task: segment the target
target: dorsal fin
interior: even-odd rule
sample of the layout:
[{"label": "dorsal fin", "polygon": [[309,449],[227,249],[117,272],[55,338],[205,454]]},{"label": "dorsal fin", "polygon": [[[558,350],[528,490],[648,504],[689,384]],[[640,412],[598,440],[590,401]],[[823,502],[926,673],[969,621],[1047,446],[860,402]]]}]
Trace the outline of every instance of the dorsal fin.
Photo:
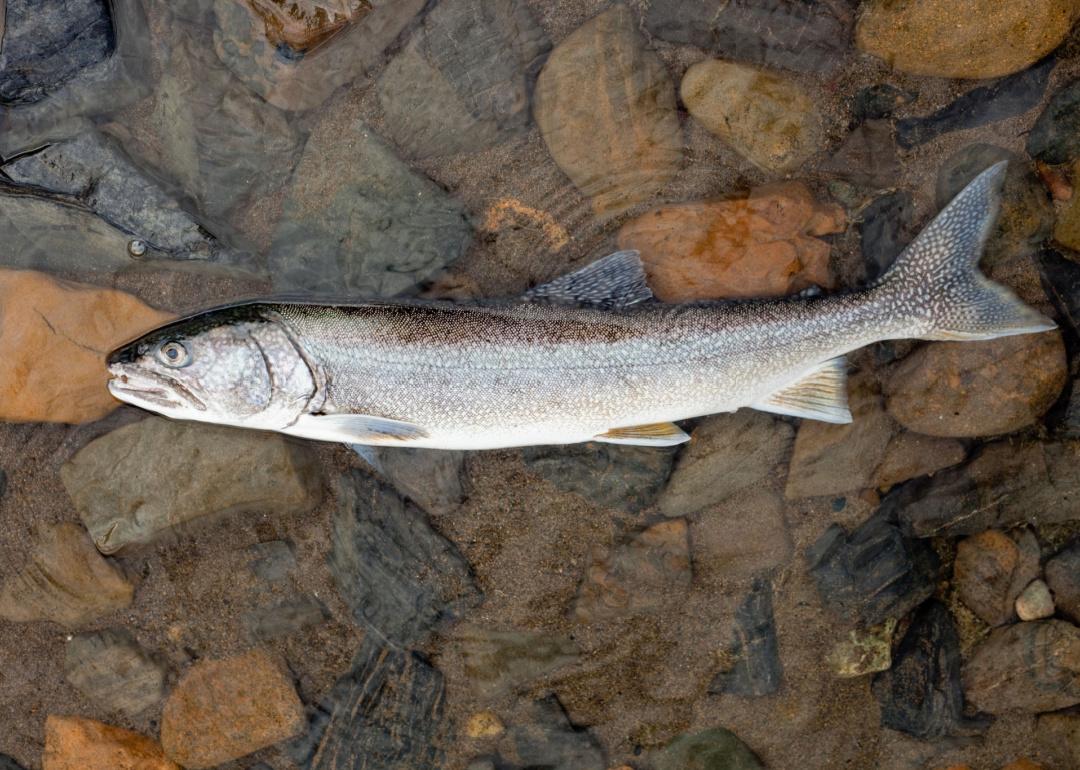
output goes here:
[{"label": "dorsal fin", "polygon": [[825,361],[817,368],[797,381],[774,393],[762,401],[752,404],[752,408],[764,411],[833,423],[852,423],[852,417],[847,405],[846,382],[846,362],[843,356]]},{"label": "dorsal fin", "polygon": [[604,309],[618,310],[651,298],[652,292],[647,285],[644,271],[638,251],[617,251],[580,269],[533,288],[524,294],[523,298],[529,301],[582,305]]}]

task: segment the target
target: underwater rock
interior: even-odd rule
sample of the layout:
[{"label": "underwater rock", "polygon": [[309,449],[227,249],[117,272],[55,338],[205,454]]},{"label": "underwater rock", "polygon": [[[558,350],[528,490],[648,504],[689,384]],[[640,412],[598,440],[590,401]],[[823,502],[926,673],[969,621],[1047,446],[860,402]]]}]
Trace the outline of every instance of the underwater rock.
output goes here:
[{"label": "underwater rock", "polygon": [[900,253],[917,234],[914,200],[909,191],[895,191],[876,198],[863,210],[858,224],[862,254],[865,267],[865,280],[870,283],[885,273]]},{"label": "underwater rock", "polygon": [[890,669],[892,662],[893,635],[897,626],[897,620],[890,618],[883,623],[867,629],[859,629],[849,630],[847,638],[837,642],[833,645],[826,659],[827,663],[838,677],[848,678],[861,676]]},{"label": "underwater rock", "polygon": [[330,617],[329,611],[323,603],[313,596],[304,594],[282,600],[271,605],[261,607],[246,613],[243,620],[246,630],[252,639],[258,641],[272,641],[321,624]]},{"label": "underwater rock", "polygon": [[574,726],[555,695],[550,695],[531,704],[528,710],[530,722],[511,726],[503,742],[506,751],[501,752],[499,768],[506,767],[510,770],[541,768],[548,770],[605,770],[607,766],[603,750],[599,742],[587,731]]},{"label": "underwater rock", "polygon": [[747,745],[740,740],[734,733],[722,728],[715,728],[692,734],[679,736],[652,757],[652,763],[656,770],[763,770],[764,766]]},{"label": "underwater rock", "polygon": [[1038,715],[1036,720],[1035,739],[1043,750],[1039,753],[1055,763],[1052,767],[1080,766],[1080,713],[1057,712]]},{"label": "underwater rock", "polygon": [[736,497],[716,507],[703,510],[695,516],[691,524],[690,538],[693,557],[692,562],[710,573],[729,579],[743,579],[789,562],[794,549],[785,517],[784,502],[780,495],[768,489],[746,488]]},{"label": "underwater rock", "polygon": [[480,602],[481,595],[468,564],[453,544],[433,529],[424,514],[414,505],[405,501],[388,486],[354,469],[338,478],[334,486],[337,500],[333,515],[333,548],[329,564],[339,593],[360,625],[389,643],[408,647],[424,639],[431,630],[455,619]]},{"label": "underwater rock", "polygon": [[476,740],[484,740],[500,737],[505,731],[505,726],[496,713],[490,710],[483,710],[471,714],[466,723],[464,732],[467,737]]},{"label": "underwater rock", "polygon": [[25,770],[22,765],[19,765],[16,761],[6,754],[0,754],[0,770]]},{"label": "underwater rock", "polygon": [[677,114],[674,88],[665,66],[654,53],[645,48],[635,15],[621,3],[591,19],[556,46],[538,77],[534,96],[533,115],[553,159],[579,190],[591,198],[597,215],[614,214],[648,198],[675,175],[683,159],[683,137]]},{"label": "underwater rock", "polygon": [[1016,612],[1021,621],[1030,621],[1042,619],[1053,616],[1055,612],[1055,605],[1054,600],[1047,585],[1044,581],[1037,579],[1029,584],[1017,598],[1015,605]]},{"label": "underwater rock", "polygon": [[894,187],[900,175],[901,168],[892,126],[888,120],[868,120],[857,126],[846,138],[841,145],[821,167],[824,172],[836,178],[845,180],[857,186],[875,189]]},{"label": "underwater rock", "polygon": [[795,83],[781,76],[748,66],[720,60],[708,60],[691,65],[680,84],[680,98],[694,118],[756,166],[768,172],[785,173],[796,170],[824,144],[824,136],[821,116],[811,96]]},{"label": "underwater rock", "polygon": [[717,674],[709,686],[709,693],[730,693],[742,696],[755,697],[775,693],[780,687],[783,674],[772,606],[772,586],[766,579],[756,579],[749,594],[736,609],[733,639],[726,653],[734,663],[730,669]]},{"label": "underwater rock", "polygon": [[1017,541],[997,530],[988,530],[958,542],[953,571],[953,584],[962,602],[991,627],[1015,620],[1014,608],[1017,597],[1039,574],[1039,548],[1037,540],[1030,531],[1024,531]]},{"label": "underwater rock", "polygon": [[578,657],[578,647],[567,638],[524,631],[509,630],[503,631],[468,625],[464,625],[454,630],[452,643],[463,659],[465,672],[471,685],[482,694],[493,695],[530,683],[561,667],[575,662]]},{"label": "underwater rock", "polygon": [[[1070,192],[1070,196],[1056,207],[1056,214],[1053,232],[1053,238],[1055,242],[1075,252],[1080,250],[1080,195]],[[1080,182],[1080,164],[1073,163],[1071,167],[1072,178]]]},{"label": "underwater rock", "polygon": [[1080,10],[1072,0],[1034,0],[1003,4],[994,0],[900,0],[896,2],[871,2],[864,7],[856,26],[855,41],[860,50],[884,60],[896,70],[911,74],[937,77],[977,79],[999,77],[1023,70],[1057,47],[1067,35]]},{"label": "underwater rock", "polygon": [[82,527],[75,523],[65,522],[40,527],[29,555],[28,563],[15,574],[0,583],[0,618],[10,621],[51,621],[68,628],[86,625],[112,612],[130,606],[134,595],[134,587],[119,571],[96,551]]},{"label": "underwater rock", "polygon": [[1028,136],[1026,150],[1031,157],[1052,165],[1068,163],[1080,158],[1080,78],[1064,86],[1054,93],[1047,105],[1036,121]]},{"label": "underwater rock", "polygon": [[1057,607],[1062,614],[1074,622],[1080,622],[1080,540],[1071,544],[1048,560],[1045,566],[1046,581],[1053,594]]},{"label": "underwater rock", "polygon": [[44,770],[181,770],[180,766],[166,758],[161,746],[150,738],[135,732],[77,716],[48,715],[45,724],[45,745],[42,759]]},{"label": "underwater rock", "polygon": [[428,449],[413,449],[401,447],[372,447],[376,463],[375,470],[388,481],[405,497],[411,500],[428,513],[440,515],[450,513],[458,509],[465,498],[466,481],[464,467],[465,453],[461,451]]},{"label": "underwater rock", "polygon": [[526,128],[530,121],[530,96],[536,75],[551,44],[523,0],[453,0],[437,4],[424,18],[420,28],[403,51],[392,59],[376,85],[389,137],[411,157],[423,158],[477,150],[496,143]]},{"label": "underwater rock", "polygon": [[1049,298],[1063,321],[1073,333],[1080,333],[1080,264],[1064,256],[1052,247],[1039,250],[1038,265],[1044,287]]},{"label": "underwater rock", "polygon": [[270,516],[311,510],[320,500],[322,492],[318,468],[310,449],[279,434],[151,417],[134,424],[126,425],[90,442],[60,468],[61,479],[100,552],[108,554],[156,541],[203,517],[254,511]]},{"label": "underwater rock", "polygon": [[297,735],[304,729],[304,710],[291,681],[268,654],[260,650],[254,651],[222,660],[200,660],[191,667],[171,692],[162,712],[161,725],[161,742],[169,758],[192,770],[214,767]]},{"label": "underwater rock", "polygon": [[65,679],[83,695],[100,707],[133,717],[159,702],[165,694],[165,669],[151,658],[125,629],[108,629],[103,631],[75,635],[68,644],[65,652],[64,669]]},{"label": "underwater rock", "polygon": [[814,285],[830,288],[835,284],[829,270],[830,245],[816,237],[844,231],[846,223],[842,208],[816,201],[807,187],[800,183],[783,183],[756,188],[746,198],[678,204],[657,208],[625,223],[618,232],[618,248],[639,250],[650,286],[659,300],[672,303],[709,299],[756,298],[792,294]]},{"label": "underwater rock", "polygon": [[917,97],[915,93],[903,90],[890,84],[883,83],[865,87],[859,90],[854,96],[852,105],[853,121],[857,125],[867,120],[875,120],[892,117],[893,113],[901,107],[912,102]]}]

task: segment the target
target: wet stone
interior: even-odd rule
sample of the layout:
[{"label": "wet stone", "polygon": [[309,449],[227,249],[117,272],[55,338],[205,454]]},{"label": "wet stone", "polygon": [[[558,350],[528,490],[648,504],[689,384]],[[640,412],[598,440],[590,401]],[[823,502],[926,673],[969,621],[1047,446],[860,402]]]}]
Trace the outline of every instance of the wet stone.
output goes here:
[{"label": "wet stone", "polygon": [[574,727],[555,694],[532,703],[529,709],[530,722],[511,726],[500,745],[500,760],[498,767],[510,770],[529,770],[533,768],[543,768],[547,770],[604,770],[608,767],[601,745],[588,731]]},{"label": "wet stone", "polygon": [[0,754],[0,770],[24,770],[23,766],[18,764],[13,758],[5,754]]},{"label": "wet stone", "polygon": [[1054,93],[1046,107],[1037,119],[1028,136],[1026,149],[1029,155],[1048,164],[1064,164],[1080,158],[1080,79],[1071,82]]},{"label": "wet stone", "polygon": [[865,281],[873,281],[885,273],[900,253],[917,234],[914,200],[909,191],[895,191],[874,199],[862,212],[859,224],[860,242],[866,272]]},{"label": "wet stone", "polygon": [[483,694],[497,694],[534,681],[578,659],[578,650],[575,644],[567,638],[524,631],[487,629],[474,626],[463,626],[455,630],[453,642],[461,654],[469,681]]},{"label": "wet stone", "polygon": [[1074,333],[1080,333],[1080,264],[1071,260],[1053,248],[1044,248],[1038,252],[1038,263],[1043,285],[1048,296],[1069,329]]},{"label": "wet stone", "polygon": [[100,707],[132,717],[158,703],[165,694],[165,669],[151,658],[127,631],[122,629],[109,629],[104,631],[76,635],[68,644],[65,652],[64,671],[66,680],[86,697]]},{"label": "wet stone", "polygon": [[244,624],[251,639],[259,641],[270,641],[288,636],[319,625],[330,617],[329,611],[322,602],[313,596],[307,594],[285,599],[273,604],[255,609],[245,614]]},{"label": "wet stone", "polygon": [[773,613],[771,584],[767,580],[759,579],[754,581],[750,594],[739,605],[735,614],[735,628],[732,641],[724,657],[734,661],[733,667],[716,675],[709,686],[710,693],[729,693],[742,696],[761,696],[775,693],[780,688],[783,674]]},{"label": "wet stone", "polygon": [[483,740],[500,737],[505,731],[505,726],[497,714],[490,710],[483,710],[471,714],[466,722],[465,731],[466,736],[475,740]]},{"label": "wet stone", "polygon": [[1037,577],[1039,569],[1039,545],[1031,531],[1025,531],[1017,541],[996,530],[989,530],[958,542],[952,582],[964,604],[989,625],[994,626],[1015,620],[1014,607],[1018,597],[1028,584]]},{"label": "wet stone", "polygon": [[761,770],[764,766],[749,747],[733,733],[723,728],[715,728],[700,732],[681,736],[675,739],[653,756],[652,761],[656,770]]},{"label": "wet stone", "polygon": [[166,758],[161,746],[150,738],[135,732],[92,720],[74,716],[48,715],[45,725],[45,744],[43,756],[44,770],[181,770],[180,766]]},{"label": "wet stone", "polygon": [[1048,560],[1045,566],[1046,581],[1052,593],[1058,608],[1064,616],[1076,623],[1080,623],[1080,542],[1074,542]]},{"label": "wet stone", "polygon": [[404,496],[429,513],[439,515],[451,513],[459,508],[465,497],[466,477],[464,466],[466,453],[460,451],[393,447],[373,448],[375,470],[388,481]]},{"label": "wet stone", "polygon": [[842,179],[858,186],[873,189],[882,189],[895,186],[901,169],[892,127],[889,121],[879,120],[867,120],[853,130],[827,162],[822,165],[822,170],[835,178]]},{"label": "wet stone", "polygon": [[891,117],[896,110],[903,106],[912,102],[917,97],[915,93],[903,90],[890,84],[878,84],[865,87],[857,92],[853,100],[852,109],[854,123],[858,124],[868,120],[882,119]]},{"label": "wet stone", "polygon": [[1041,580],[1033,580],[1017,598],[1015,606],[1017,614],[1022,621],[1030,621],[1043,619],[1053,616],[1055,611],[1054,600],[1046,583]]},{"label": "wet stone", "polygon": [[880,706],[882,725],[920,738],[963,737],[981,735],[989,726],[990,720],[982,716],[970,717],[964,715],[964,692],[961,687],[961,663],[958,635],[947,610],[940,602],[930,601],[916,612],[908,629],[896,652],[892,668],[873,677],[872,688]]},{"label": "wet stone", "polygon": [[825,660],[837,676],[845,678],[856,677],[890,669],[892,662],[892,651],[893,637],[897,624],[895,619],[890,618],[883,623],[865,630],[857,629],[849,631],[848,638],[834,644]]},{"label": "wet stone", "polygon": [[784,501],[778,493],[765,489],[748,489],[735,499],[698,513],[691,523],[690,538],[694,565],[702,570],[728,579],[742,579],[788,563],[795,548],[786,523]]}]

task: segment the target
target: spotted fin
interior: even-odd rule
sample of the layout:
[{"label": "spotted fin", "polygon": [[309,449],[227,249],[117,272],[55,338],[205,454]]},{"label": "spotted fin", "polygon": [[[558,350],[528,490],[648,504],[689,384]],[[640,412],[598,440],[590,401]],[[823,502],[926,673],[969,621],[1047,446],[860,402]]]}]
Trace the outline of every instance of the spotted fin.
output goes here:
[{"label": "spotted fin", "polygon": [[607,443],[624,444],[659,447],[676,445],[688,441],[690,437],[674,423],[666,422],[619,428],[612,429],[596,436],[594,440]]},{"label": "spotted fin", "polygon": [[420,427],[410,423],[367,415],[347,414],[302,415],[292,426],[281,432],[305,438],[354,444],[377,445],[400,445],[427,437],[428,433]]},{"label": "spotted fin", "polygon": [[531,289],[522,296],[528,301],[589,306],[604,309],[618,310],[651,298],[653,294],[648,285],[638,251],[619,251],[598,260],[575,272],[564,275],[550,282]]},{"label": "spotted fin", "polygon": [[843,356],[828,360],[801,379],[761,401],[750,405],[755,409],[781,414],[833,423],[849,423],[853,420],[847,404],[846,385],[846,362]]}]

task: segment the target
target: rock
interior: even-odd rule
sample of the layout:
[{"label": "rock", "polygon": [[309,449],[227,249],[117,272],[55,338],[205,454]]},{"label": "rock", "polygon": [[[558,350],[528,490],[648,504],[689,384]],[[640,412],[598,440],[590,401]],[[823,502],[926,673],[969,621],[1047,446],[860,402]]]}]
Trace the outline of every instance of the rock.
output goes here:
[{"label": "rock", "polygon": [[329,611],[321,601],[311,595],[303,594],[280,601],[268,606],[261,607],[245,614],[244,623],[248,633],[253,640],[266,642],[285,637],[321,624],[330,617]]},{"label": "rock", "polygon": [[966,452],[964,445],[957,440],[931,437],[905,431],[902,431],[893,436],[886,448],[884,457],[874,473],[873,482],[879,488],[887,488],[910,479],[934,473],[962,462],[965,458]]},{"label": "rock", "polygon": [[913,102],[918,95],[889,84],[877,84],[860,89],[855,95],[852,106],[853,122],[859,124],[867,120],[874,120],[892,117],[893,113],[899,108]]},{"label": "rock", "polygon": [[21,622],[48,620],[69,628],[79,627],[131,604],[135,587],[113,566],[97,552],[81,527],[73,522],[40,526],[36,534],[36,541],[29,555],[29,562],[18,572],[0,583],[0,619]]},{"label": "rock", "polygon": [[780,689],[783,674],[772,606],[772,586],[767,580],[756,579],[749,594],[742,602],[735,612],[735,627],[733,637],[724,657],[734,662],[731,668],[716,675],[709,686],[709,693],[729,693],[742,696],[753,697],[773,694]]},{"label": "rock", "polygon": [[953,582],[961,601],[991,627],[1014,620],[1014,605],[1022,591],[1039,573],[1039,545],[1033,534],[1026,530],[1017,542],[999,531],[989,530],[959,541],[954,564]]},{"label": "rock", "polygon": [[1003,766],[1000,770],[1046,770],[1043,765],[1038,764],[1026,758],[1020,758]]},{"label": "rock", "polygon": [[1028,136],[1026,150],[1031,157],[1052,165],[1068,163],[1080,158],[1080,78],[1064,86],[1055,92],[1033,126]]},{"label": "rock", "polygon": [[52,279],[42,273],[0,269],[0,353],[6,363],[0,376],[0,420],[85,423],[102,418],[119,405],[106,390],[107,374],[104,358],[112,348],[171,317],[151,308],[126,293]]},{"label": "rock", "polygon": [[122,629],[109,629],[104,631],[76,635],[67,645],[64,664],[65,677],[80,693],[100,707],[132,717],[153,706],[161,700],[165,693],[165,669],[151,658],[127,631]]},{"label": "rock", "polygon": [[748,489],[739,498],[701,512],[691,524],[690,538],[694,564],[707,571],[729,579],[742,579],[788,563],[792,555],[794,548],[785,518],[785,504],[777,493],[764,489],[754,490]]},{"label": "rock", "polygon": [[692,116],[711,132],[721,138],[742,156],[765,172],[788,173],[797,169],[822,146],[824,139],[822,118],[811,96],[793,82],[783,77],[748,66],[720,60],[708,60],[691,65],[680,84],[680,97]]},{"label": "rock", "polygon": [[740,740],[734,733],[722,728],[715,728],[693,734],[683,735],[670,742],[666,747],[654,755],[653,764],[656,770],[761,770],[764,766],[747,745]]},{"label": "rock", "polygon": [[674,205],[658,208],[626,223],[618,233],[619,248],[640,251],[650,285],[658,299],[665,302],[686,302],[705,299],[729,299],[777,296],[798,292],[811,286],[833,287],[834,283],[828,268],[830,245],[815,237],[845,230],[844,213],[838,206],[818,203],[802,183],[786,183],[758,188],[745,198]]},{"label": "rock", "polygon": [[337,478],[335,489],[337,501],[333,515],[334,537],[330,568],[339,592],[357,622],[389,642],[407,647],[424,639],[430,631],[461,616],[468,609],[480,603],[481,597],[469,565],[454,546],[432,528],[420,510],[400,497],[389,487],[356,470]]},{"label": "rock", "polygon": [[833,645],[827,657],[826,661],[835,674],[842,678],[850,678],[887,670],[892,666],[892,649],[893,637],[897,624],[896,619],[890,618],[883,623],[865,630],[856,629],[849,631],[848,638]]},{"label": "rock", "polygon": [[1037,65],[1007,77],[991,85],[972,89],[948,105],[928,116],[902,119],[896,122],[897,141],[903,148],[912,148],[954,131],[972,129],[1020,115],[1039,105],[1057,59],[1050,55]]},{"label": "rock", "polygon": [[1066,327],[1075,333],[1080,333],[1080,265],[1050,247],[1039,250],[1038,265],[1046,292]]},{"label": "rock", "polygon": [[424,16],[420,31],[414,35],[404,50],[392,59],[377,84],[377,91],[386,121],[388,135],[411,156],[423,158],[478,150],[521,132],[530,122],[530,95],[534,79],[551,44],[524,2],[517,0],[456,0],[441,3]]},{"label": "rock", "polygon": [[1045,568],[1045,577],[1058,608],[1062,614],[1074,622],[1080,623],[1080,542],[1075,542],[1047,561]]},{"label": "rock", "polygon": [[271,583],[280,583],[286,580],[289,574],[297,568],[296,558],[292,545],[286,541],[278,540],[254,544],[250,549],[251,559],[248,565],[251,571],[258,579]]},{"label": "rock", "polygon": [[461,204],[430,180],[411,171],[365,126],[358,123],[343,147],[341,137],[312,136],[294,175],[284,206],[284,212],[268,257],[276,290],[320,293],[333,295],[354,294],[386,297],[408,292],[463,255],[472,235]]},{"label": "rock", "polygon": [[1063,767],[1076,766],[1080,761],[1080,714],[1065,712],[1040,714],[1036,719],[1035,738],[1037,745],[1046,749],[1042,754],[1057,763],[1050,767]]},{"label": "rock", "polygon": [[543,768],[547,770],[606,770],[607,765],[604,753],[598,741],[586,731],[575,727],[570,721],[565,711],[554,694],[533,703],[529,709],[530,722],[513,726],[508,731],[505,743],[507,748],[498,767],[503,768],[508,761],[512,770],[528,770],[532,768]]},{"label": "rock", "polygon": [[495,695],[532,682],[560,668],[577,661],[578,649],[570,639],[561,637],[523,631],[502,631],[474,626],[464,625],[455,630],[453,641],[464,662],[464,669],[470,684],[483,695]]},{"label": "rock", "polygon": [[530,471],[546,479],[560,489],[581,495],[596,505],[635,513],[651,505],[670,474],[675,451],[646,447],[638,447],[592,442],[578,445],[529,447],[522,451],[523,460]]},{"label": "rock", "polygon": [[994,630],[987,639],[977,646],[964,668],[963,676],[965,696],[975,707],[993,714],[1000,714],[1012,711],[1039,712],[1061,709],[1080,703],[1080,628],[1061,620],[1042,620],[1008,626]]},{"label": "rock", "polygon": [[882,189],[895,186],[900,174],[900,164],[891,124],[884,120],[867,120],[855,128],[846,138],[830,159],[821,166],[822,170],[833,177],[848,181],[858,186],[874,189]]},{"label": "rock", "polygon": [[425,449],[414,449],[399,447],[374,448],[375,469],[404,496],[429,513],[440,515],[451,513],[459,508],[465,497],[466,482],[464,469],[465,453],[460,451]]},{"label": "rock", "polygon": [[938,601],[930,601],[916,612],[904,637],[896,651],[895,661],[890,670],[875,675],[871,687],[880,707],[882,725],[924,739],[947,737],[968,737],[982,734],[989,726],[989,720],[982,716],[970,717],[964,715],[964,692],[961,688],[961,660],[957,632],[946,608]]},{"label": "rock", "polygon": [[222,660],[201,660],[194,664],[175,686],[164,707],[161,722],[161,742],[169,758],[192,770],[212,767],[238,758],[296,735],[304,728],[304,710],[291,682],[264,651],[254,651]]},{"label": "rock", "polygon": [[870,283],[885,273],[899,254],[917,234],[914,201],[910,192],[896,191],[874,199],[862,212],[859,227],[861,246],[866,272],[865,278]]},{"label": "rock", "polygon": [[674,88],[663,62],[645,47],[633,13],[621,3],[591,19],[562,41],[550,55],[537,80],[533,105],[533,115],[552,158],[582,193],[591,198],[596,214],[614,214],[648,198],[674,177],[682,162],[683,138],[677,115]]},{"label": "rock", "polygon": [[855,33],[856,46],[862,51],[883,59],[896,70],[912,74],[937,77],[978,79],[998,77],[1023,70],[1057,47],[1068,33],[1080,9],[1070,0],[1040,0],[1004,6],[992,0],[903,0],[899,2],[876,2],[869,4],[859,18]]},{"label": "rock", "polygon": [[5,754],[0,754],[0,770],[23,770],[25,769],[13,759]]},{"label": "rock", "polygon": [[[1073,251],[1080,251],[1080,195],[1074,195],[1070,189],[1070,195],[1062,204],[1057,207],[1057,214],[1054,225],[1053,236],[1055,242]],[[1074,163],[1072,169],[1073,178],[1080,182],[1080,164]]]},{"label": "rock", "polygon": [[160,745],[155,741],[138,733],[92,720],[74,716],[48,715],[45,725],[45,747],[42,761],[44,770],[181,770],[180,766],[167,759]]},{"label": "rock", "polygon": [[905,538],[898,527],[879,512],[850,533],[837,525],[831,525],[806,553],[806,558],[823,604],[845,620],[865,627],[880,624],[890,617],[898,619],[932,595],[940,570],[940,563],[932,548],[922,541]]},{"label": "rock", "polygon": [[60,468],[60,477],[100,552],[108,554],[153,542],[201,518],[255,511],[268,516],[312,510],[321,499],[321,481],[311,450],[278,434],[176,421],[153,417],[119,428],[89,443]]},{"label": "rock", "polygon": [[1055,609],[1054,600],[1046,583],[1041,580],[1033,580],[1017,598],[1015,606],[1017,614],[1022,621],[1030,621],[1048,618],[1054,615]]},{"label": "rock", "polygon": [[441,743],[447,728],[444,715],[445,691],[443,676],[417,653],[382,645],[368,634],[354,659],[352,669],[335,684],[326,697],[313,711],[307,734],[294,745],[293,757],[304,770],[374,770],[378,768],[407,768],[411,770],[439,770],[445,766]]},{"label": "rock", "polygon": [[466,737],[476,740],[482,740],[496,738],[505,733],[505,727],[498,715],[488,709],[473,713],[467,720],[465,730]]},{"label": "rock", "polygon": [[611,549],[597,549],[580,588],[573,614],[579,622],[590,623],[616,617],[661,611],[681,599],[690,586],[691,572],[687,522],[683,519],[670,519],[654,525]]}]

